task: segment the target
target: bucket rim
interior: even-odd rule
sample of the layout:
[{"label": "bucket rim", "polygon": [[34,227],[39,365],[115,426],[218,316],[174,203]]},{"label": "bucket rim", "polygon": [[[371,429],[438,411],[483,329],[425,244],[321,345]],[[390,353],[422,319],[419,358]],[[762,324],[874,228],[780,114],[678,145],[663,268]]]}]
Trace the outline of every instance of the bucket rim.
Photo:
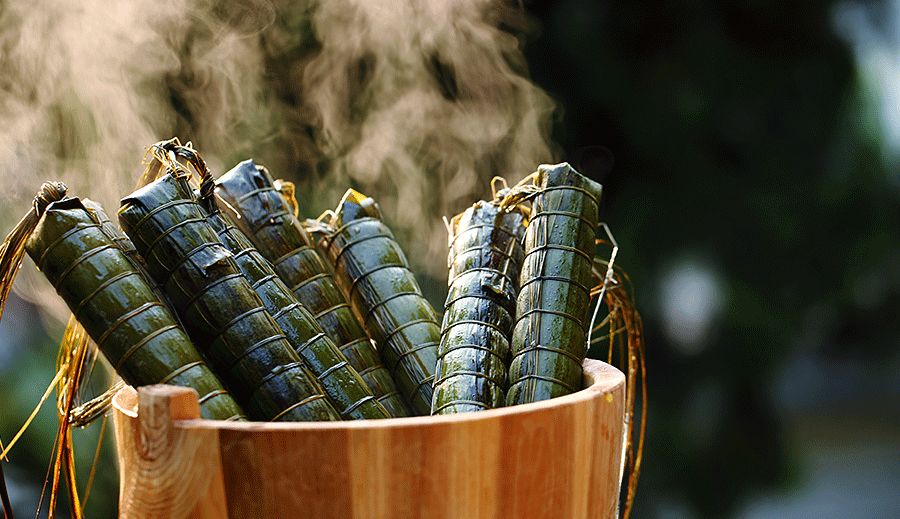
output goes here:
[{"label": "bucket rim", "polygon": [[[482,411],[435,416],[423,416],[329,422],[243,422],[201,419],[174,420],[174,425],[179,428],[242,431],[290,431],[371,430],[400,429],[414,427],[439,427],[451,424],[467,424],[483,421],[496,420],[512,416],[523,417],[532,413],[539,413],[546,410],[577,406],[589,401],[602,399],[611,404],[615,401],[613,393],[625,384],[625,375],[615,367],[599,360],[585,359],[583,364],[584,388],[575,393],[542,401]],[[112,399],[113,412],[137,421],[139,413],[137,389],[126,385]],[[190,391],[195,393],[193,389],[181,388]]]}]

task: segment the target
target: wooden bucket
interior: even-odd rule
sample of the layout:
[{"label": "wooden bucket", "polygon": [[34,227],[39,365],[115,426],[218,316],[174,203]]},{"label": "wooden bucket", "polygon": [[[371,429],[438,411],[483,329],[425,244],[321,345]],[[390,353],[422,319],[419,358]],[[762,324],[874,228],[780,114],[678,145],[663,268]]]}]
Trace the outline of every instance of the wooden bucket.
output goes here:
[{"label": "wooden bucket", "polygon": [[195,391],[167,385],[123,389],[113,398],[114,422],[120,472],[119,517],[208,518],[382,517],[465,518],[528,517],[567,518],[614,518],[620,486],[624,417],[624,374],[607,364],[589,359],[584,362],[585,390],[552,400],[489,411],[448,416],[323,423],[239,423],[201,419]]}]

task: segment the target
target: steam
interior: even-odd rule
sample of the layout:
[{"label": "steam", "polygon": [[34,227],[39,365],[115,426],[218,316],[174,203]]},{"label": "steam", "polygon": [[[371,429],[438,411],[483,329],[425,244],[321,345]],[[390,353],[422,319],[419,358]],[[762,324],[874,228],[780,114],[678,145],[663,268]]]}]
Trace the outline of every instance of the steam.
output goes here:
[{"label": "steam", "polygon": [[331,160],[329,172],[338,183],[354,182],[379,201],[390,222],[412,236],[433,238],[408,240],[404,244],[414,262],[439,277],[445,272],[446,232],[439,216],[455,214],[481,197],[489,196],[488,183],[495,174],[517,179],[533,171],[537,165],[555,158],[547,137],[554,103],[524,75],[526,68],[517,37],[500,29],[500,25],[522,24],[522,12],[493,0],[435,1],[361,0],[331,0],[322,2],[312,20],[322,49],[304,69],[303,84],[308,94],[306,98],[321,119],[320,149]]},{"label": "steam", "polygon": [[[446,232],[439,217],[461,211],[476,199],[489,196],[488,182],[496,173],[515,180],[555,157],[548,136],[552,100],[528,80],[519,40],[511,33],[525,25],[521,9],[498,0],[419,1],[409,0],[322,0],[218,3],[213,1],[121,2],[48,0],[38,8],[28,2],[5,3],[0,9],[0,173],[0,221],[4,232],[25,212],[42,180],[63,180],[72,194],[100,201],[111,214],[135,184],[146,145],[174,135],[192,141],[218,173],[249,156],[281,176],[298,181],[301,208],[309,217],[332,205],[350,184],[379,199],[388,221],[403,239],[414,265],[437,277],[445,276]],[[68,314],[36,270],[26,265],[16,284],[19,293],[44,305],[61,320]]]}]

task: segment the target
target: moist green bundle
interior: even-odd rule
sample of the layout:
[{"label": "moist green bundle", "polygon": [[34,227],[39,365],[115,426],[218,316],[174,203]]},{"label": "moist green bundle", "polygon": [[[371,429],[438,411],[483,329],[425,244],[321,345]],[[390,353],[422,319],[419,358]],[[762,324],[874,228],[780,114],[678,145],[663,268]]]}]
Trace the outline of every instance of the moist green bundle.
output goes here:
[{"label": "moist green bundle", "polygon": [[232,391],[251,418],[261,420],[337,420],[341,417],[326,398],[320,386],[305,367],[249,282],[240,271],[231,252],[220,242],[217,234],[206,220],[203,210],[193,197],[186,174],[168,170],[163,176],[123,199],[119,215],[120,223],[146,261],[150,275],[162,285],[189,332],[204,354]]},{"label": "moist green bundle", "polygon": [[498,203],[480,201],[450,221],[448,294],[445,305],[432,408],[432,414],[448,414],[501,407],[505,404],[510,350],[510,339],[515,316],[516,295],[518,291],[519,273],[524,255],[521,243],[527,220],[521,207],[515,206],[507,210],[501,209]]},{"label": "moist green bundle", "polygon": [[380,210],[374,200],[351,189],[347,191],[329,221],[325,222],[331,229],[323,239],[322,247],[334,267],[337,281],[357,317],[378,346],[386,365],[401,392],[415,414],[426,415],[430,413],[433,394],[434,372],[437,360],[437,348],[440,338],[440,326],[434,310],[422,293],[404,254],[389,228],[382,221]]}]

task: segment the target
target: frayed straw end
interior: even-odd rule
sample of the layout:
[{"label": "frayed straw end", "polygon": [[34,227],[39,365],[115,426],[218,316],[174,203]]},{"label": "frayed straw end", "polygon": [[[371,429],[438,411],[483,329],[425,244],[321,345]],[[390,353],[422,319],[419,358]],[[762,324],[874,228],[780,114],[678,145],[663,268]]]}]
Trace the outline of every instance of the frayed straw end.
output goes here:
[{"label": "frayed straw end", "polygon": [[0,247],[0,319],[2,319],[2,314],[14,281],[20,267],[25,251],[25,243],[36,227],[41,217],[51,203],[61,200],[66,196],[67,186],[61,182],[45,182],[33,200],[32,208],[16,225],[7,236]]}]

